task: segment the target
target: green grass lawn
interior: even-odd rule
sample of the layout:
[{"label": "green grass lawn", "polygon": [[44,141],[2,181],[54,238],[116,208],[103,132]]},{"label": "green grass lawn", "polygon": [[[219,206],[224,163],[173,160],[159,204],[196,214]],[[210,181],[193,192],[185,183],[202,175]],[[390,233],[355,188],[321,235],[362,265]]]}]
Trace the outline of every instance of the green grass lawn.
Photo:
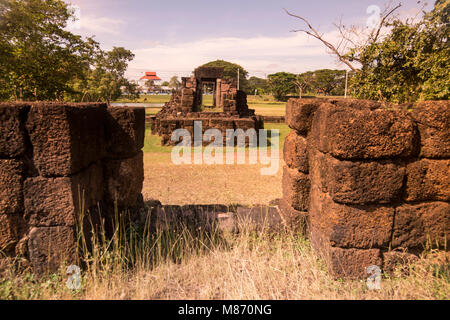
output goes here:
[{"label": "green grass lawn", "polygon": [[113,102],[120,103],[144,103],[159,104],[163,104],[170,101],[170,95],[139,95],[141,96],[137,99],[133,100],[126,97],[123,97]]},{"label": "green grass lawn", "polygon": [[[143,149],[144,153],[171,153],[173,147],[161,146],[161,137],[151,134],[150,124],[146,125],[145,143]],[[277,124],[267,123],[264,128],[269,131],[267,136],[271,136],[274,134],[273,130],[278,129],[279,131],[279,136],[280,150],[282,150],[284,146],[284,141],[286,136],[290,131],[289,127],[285,124]]]},{"label": "green grass lawn", "polygon": [[[257,115],[270,116],[285,116],[285,108],[286,102],[281,102],[275,101],[272,96],[248,96],[248,104],[250,109],[255,109]],[[170,95],[143,95],[138,99],[133,101],[125,98],[118,100],[114,102],[121,103],[139,103],[162,104],[168,102],[170,99]],[[213,103],[213,99],[212,95],[205,95],[203,98],[203,106],[211,106]],[[146,111],[147,114],[155,114],[160,111],[160,108],[147,108]],[[211,109],[203,108],[204,111],[211,112],[221,112],[222,110],[217,108],[215,109]]]},{"label": "green grass lawn", "polygon": [[158,113],[161,109],[162,108],[146,108],[146,114],[149,115],[154,115]]}]

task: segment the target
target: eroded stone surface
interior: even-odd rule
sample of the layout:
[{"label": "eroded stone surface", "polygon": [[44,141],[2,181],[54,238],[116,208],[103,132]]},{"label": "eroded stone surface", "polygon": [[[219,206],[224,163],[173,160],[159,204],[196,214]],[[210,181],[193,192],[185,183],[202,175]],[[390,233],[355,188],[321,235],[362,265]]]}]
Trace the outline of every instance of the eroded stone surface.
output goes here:
[{"label": "eroded stone surface", "polygon": [[108,160],[105,164],[104,170],[105,178],[105,197],[108,202],[113,204],[116,200],[119,207],[135,206],[139,201],[142,196],[141,193],[144,179],[143,166],[143,153],[139,152],[135,157],[121,160]]},{"label": "eroded stone surface", "polygon": [[26,149],[26,135],[23,122],[30,107],[29,104],[17,103],[0,103],[0,158],[12,158],[22,156]]},{"label": "eroded stone surface", "polygon": [[397,163],[389,160],[375,161],[348,161],[340,160],[315,150],[311,156],[312,157],[311,166],[314,167],[311,175],[315,178],[314,182],[325,192],[329,192],[334,201],[345,204],[368,204],[389,203],[399,198],[402,192],[406,170],[401,163]]},{"label": "eroded stone surface", "polygon": [[93,163],[101,159],[104,155],[105,142],[104,137],[104,124],[106,104],[70,104],[48,103],[36,103],[31,107],[26,125],[33,147],[35,165],[40,175],[45,177],[68,176],[79,172]]},{"label": "eroded stone surface", "polygon": [[59,226],[57,227],[47,227],[33,228],[30,232],[30,237],[28,243],[30,261],[34,271],[38,274],[42,274],[48,272],[55,272],[64,262],[68,265],[73,264],[76,260],[76,237],[74,228],[70,227]]},{"label": "eroded stone surface", "polygon": [[143,148],[145,135],[145,108],[119,107],[109,107],[107,110],[108,113],[106,129],[107,145],[108,157],[118,157],[123,158],[133,156]]},{"label": "eroded stone surface", "polygon": [[320,99],[289,99],[286,108],[286,122],[288,126],[292,129],[296,130],[300,135],[307,135],[311,128],[312,121],[314,114],[319,106],[327,100]]},{"label": "eroded stone surface", "polygon": [[285,166],[283,170],[283,179],[282,181],[283,197],[293,208],[299,211],[307,211],[309,204],[309,198],[310,184],[309,177],[295,169],[290,169],[289,167]]},{"label": "eroded stone surface", "polygon": [[84,171],[74,176],[53,178],[38,177],[28,178],[25,182],[24,186],[25,204],[25,209],[29,222],[33,226],[74,226],[80,217],[82,208],[87,210],[95,206],[102,200],[103,192],[103,177],[102,168],[99,164],[94,164]]},{"label": "eroded stone surface", "polygon": [[394,221],[394,207],[386,206],[366,206],[362,207],[345,205],[335,203],[329,195],[320,191],[318,187],[313,187],[311,191],[311,196],[309,214],[310,223],[312,232],[320,234],[323,240],[334,246],[345,248],[357,248],[364,249],[388,247],[391,240],[392,229]]},{"label": "eroded stone surface", "polygon": [[422,160],[413,162],[407,165],[406,201],[425,201],[429,200],[446,201],[450,201],[450,160],[435,160],[422,159]]},{"label": "eroded stone surface", "polygon": [[19,160],[0,160],[0,214],[4,214],[23,213],[24,208],[23,203],[23,162]]},{"label": "eroded stone surface", "polygon": [[287,165],[291,168],[296,169],[304,173],[308,173],[309,169],[307,149],[307,140],[303,137],[295,133],[293,130],[289,135],[287,135],[285,140],[284,147],[284,160]]},{"label": "eroded stone surface", "polygon": [[426,249],[427,244],[436,247],[437,243],[441,248],[446,248],[446,243],[450,236],[450,204],[445,202],[429,202],[418,204],[404,204],[396,209],[395,221],[392,244],[393,247],[414,248]]},{"label": "eroded stone surface", "polygon": [[313,121],[313,133],[314,143],[321,152],[328,153],[337,158],[342,159],[354,160],[363,159],[374,159],[408,157],[413,156],[415,152],[416,131],[411,116],[406,112],[378,109],[373,111],[367,108],[359,110],[354,108],[346,108],[327,103],[320,105],[315,114]]},{"label": "eroded stone surface", "polygon": [[417,103],[413,108],[412,116],[418,124],[420,134],[421,148],[420,156],[428,158],[450,158],[450,106],[448,101],[428,101]]}]

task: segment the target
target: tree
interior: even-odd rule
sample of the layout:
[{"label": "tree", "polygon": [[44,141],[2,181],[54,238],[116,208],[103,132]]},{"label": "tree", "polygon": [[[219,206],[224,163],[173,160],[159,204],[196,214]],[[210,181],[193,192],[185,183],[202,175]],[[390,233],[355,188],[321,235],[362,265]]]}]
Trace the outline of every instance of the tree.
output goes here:
[{"label": "tree", "polygon": [[401,7],[401,3],[394,7],[387,6],[382,15],[379,23],[368,30],[362,30],[355,27],[347,28],[341,23],[337,27],[341,35],[341,39],[338,45],[334,45],[329,42],[304,18],[286,11],[289,15],[297,18],[306,23],[308,30],[293,30],[304,32],[321,41],[338,59],[349,67],[353,72],[350,83],[354,95],[359,98],[385,100],[400,103],[404,102],[431,99],[448,99],[450,89],[450,58],[450,49],[448,45],[450,0],[437,0],[433,10],[427,14],[418,22],[408,20],[404,21],[394,16],[394,12]]},{"label": "tree", "polygon": [[260,94],[261,94],[267,91],[269,87],[268,85],[268,81],[265,79],[260,78],[253,76],[249,78],[247,84],[247,89],[249,94],[255,93],[256,91]]},{"label": "tree", "polygon": [[96,58],[99,52],[99,45],[91,37],[84,40],[79,36],[64,30],[73,13],[63,1],[57,0],[1,0],[0,5],[0,99],[29,99],[46,100],[61,99],[65,92],[73,92],[70,83],[75,78],[83,78],[83,73]]},{"label": "tree", "polygon": [[237,80],[238,76],[238,69],[239,71],[239,75],[240,89],[247,92],[248,90],[247,80],[248,72],[240,65],[229,62],[222,60],[217,60],[205,64],[200,67],[220,67],[224,69],[224,79],[231,80]]},{"label": "tree", "polygon": [[269,87],[276,100],[281,101],[285,100],[287,95],[295,92],[295,87],[296,75],[291,73],[281,72],[269,75],[268,78]]},{"label": "tree", "polygon": [[307,73],[303,73],[296,76],[295,82],[294,82],[299,91],[299,97],[302,98],[304,92],[309,89],[311,92],[311,86],[314,80],[314,72],[305,72]]},{"label": "tree", "polygon": [[147,80],[145,83],[145,87],[149,90],[153,90],[151,89],[155,86],[155,82],[152,80]]},{"label": "tree", "polygon": [[131,83],[126,79],[124,75],[130,61],[134,58],[134,54],[130,51],[122,47],[114,47],[111,51],[102,53],[98,58],[94,66],[85,71],[84,77],[78,79],[74,82],[73,87],[77,93],[73,99],[84,101],[103,101],[110,102],[117,99],[121,96],[123,87],[127,89],[129,94],[134,95],[137,89],[137,85]]},{"label": "tree", "polygon": [[[450,48],[448,44],[448,37],[450,30],[448,17],[450,10],[450,1],[446,0],[436,1],[434,10],[426,14],[422,20],[416,23],[407,21],[403,22],[397,19],[389,23],[390,32],[383,40],[363,48],[357,59],[361,61],[362,67],[351,80],[351,85],[357,97],[384,100],[400,103],[422,100],[449,99],[450,93]],[[351,54],[350,58],[355,59]]]},{"label": "tree", "polygon": [[345,89],[345,79],[346,71],[342,70],[321,69],[314,72],[314,83],[316,91],[320,89],[322,91],[327,95],[344,95]]},{"label": "tree", "polygon": [[170,86],[169,85],[169,82],[168,81],[164,81],[161,85],[161,86],[166,87]]},{"label": "tree", "polygon": [[171,89],[178,90],[180,89],[181,85],[180,81],[179,81],[177,76],[173,76],[170,80],[168,85]]}]

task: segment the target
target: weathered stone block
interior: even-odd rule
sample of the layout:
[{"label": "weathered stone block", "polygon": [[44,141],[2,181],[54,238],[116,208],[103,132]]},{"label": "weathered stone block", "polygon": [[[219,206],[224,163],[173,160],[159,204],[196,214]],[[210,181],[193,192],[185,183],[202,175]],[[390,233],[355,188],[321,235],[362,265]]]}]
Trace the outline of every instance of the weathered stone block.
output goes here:
[{"label": "weathered stone block", "polygon": [[251,119],[238,119],[234,120],[235,129],[240,129],[244,130],[255,129],[255,121]]},{"label": "weathered stone block", "polygon": [[304,173],[308,173],[309,169],[308,161],[307,146],[308,148],[307,140],[303,137],[299,135],[293,130],[289,135],[287,135],[285,140],[284,147],[284,160],[287,165],[291,168],[295,168]]},{"label": "weathered stone block", "polygon": [[24,128],[24,122],[30,106],[26,104],[10,103],[0,103],[0,158],[12,158],[22,156],[26,149],[26,134]]},{"label": "weathered stone block", "polygon": [[101,165],[94,164],[82,172],[74,176],[53,178],[37,177],[28,178],[24,184],[25,209],[26,215],[29,220],[30,225],[42,227],[59,226],[74,226],[77,222],[83,208],[88,209],[97,205],[98,202],[102,200],[103,190],[103,177]]},{"label": "weathered stone block", "polygon": [[141,193],[144,179],[143,164],[143,153],[140,152],[132,158],[120,160],[108,160],[105,164],[104,168],[105,178],[105,197],[108,203],[113,204],[117,200],[118,207],[132,207],[137,205],[141,197]]},{"label": "weathered stone block", "polygon": [[302,234],[306,235],[309,227],[308,216],[308,212],[301,212],[295,209],[284,199],[279,199],[278,206],[280,213],[281,218],[284,224],[289,227],[299,230]]},{"label": "weathered stone block", "polygon": [[[383,252],[383,271],[390,274],[397,270],[406,268],[413,263],[420,259],[415,255],[410,253],[397,251]],[[407,270],[400,270],[406,272],[407,274]]]},{"label": "weathered stone block", "polygon": [[288,126],[292,129],[296,130],[299,134],[303,135],[307,135],[311,128],[311,125],[314,114],[320,105],[325,102],[325,100],[319,99],[289,99],[286,108],[286,122]]},{"label": "weathered stone block", "polygon": [[423,201],[427,200],[450,201],[450,160],[434,160],[422,159],[422,160],[411,163],[407,165],[406,199],[408,201]]},{"label": "weathered stone block", "polygon": [[209,80],[214,79],[223,78],[224,73],[224,69],[220,67],[198,67],[194,72],[196,78],[200,80],[201,79],[207,79],[205,80],[211,79]]},{"label": "weathered stone block", "polygon": [[366,271],[369,266],[375,265],[381,267],[382,265],[381,253],[379,249],[356,249],[352,248],[346,249],[335,247],[331,247],[326,241],[322,241],[320,237],[317,233],[312,233],[312,246],[322,259],[323,258],[331,275],[336,278],[351,279],[364,279],[368,277]]},{"label": "weathered stone block", "polygon": [[25,231],[25,222],[21,214],[0,214],[0,252],[7,253],[14,249],[21,237],[23,232]]},{"label": "weathered stone block", "polygon": [[42,274],[46,272],[56,272],[63,262],[69,265],[74,263],[76,260],[76,237],[74,228],[70,227],[59,226],[57,227],[48,227],[34,228],[30,231],[28,243],[30,261],[33,269],[38,274]]},{"label": "weathered stone block", "polygon": [[23,165],[22,161],[16,160],[0,160],[0,215],[3,214],[22,213],[24,209],[23,204]]},{"label": "weathered stone block", "polygon": [[311,191],[311,199],[309,213],[310,224],[312,233],[320,234],[323,240],[333,246],[349,248],[369,249],[374,248],[388,247],[391,240],[392,228],[394,221],[394,208],[383,206],[351,206],[335,203],[328,194],[321,192],[318,187],[313,187]]},{"label": "weathered stone block", "polygon": [[432,158],[450,158],[450,105],[449,101],[427,101],[417,103],[413,109],[412,116],[418,124],[420,134],[421,148],[421,157]]},{"label": "weathered stone block", "polygon": [[328,155],[316,151],[312,163],[315,168],[315,183],[320,186],[322,190],[329,193],[334,201],[346,204],[356,204],[389,203],[397,198],[401,195],[406,170],[400,165],[388,160],[374,161],[342,161]]},{"label": "weathered stone block", "polygon": [[355,108],[345,108],[327,103],[323,103],[317,110],[313,119],[313,132],[312,132],[314,143],[319,150],[340,159],[356,160],[357,159],[376,159],[398,157],[407,157],[412,156],[415,152],[416,131],[411,117],[407,112],[378,109],[373,111],[367,108],[359,110]]},{"label": "weathered stone block", "polygon": [[41,176],[49,177],[58,176],[68,176],[76,173],[87,167],[92,163],[101,159],[104,154],[104,124],[106,104],[70,104],[48,103],[37,103],[32,106],[30,110],[27,123],[27,127],[33,148],[34,154],[34,162]]},{"label": "weathered stone block", "polygon": [[145,108],[119,107],[109,107],[107,110],[109,115],[106,127],[107,149],[109,157],[120,157],[122,158],[134,155],[140,151],[144,147],[145,131]]},{"label": "weathered stone block", "polygon": [[260,206],[255,206],[250,208],[238,207],[235,215],[237,222],[237,226],[243,226],[250,229],[257,230],[270,230],[279,229],[282,224],[282,221],[277,208],[276,207]]},{"label": "weathered stone block", "polygon": [[361,110],[367,109],[370,110],[374,110],[378,109],[382,107],[382,105],[380,102],[368,100],[353,99],[337,98],[333,98],[331,99],[327,99],[329,103],[336,105],[341,107],[350,108]]},{"label": "weathered stone block", "polygon": [[450,237],[450,204],[445,202],[431,202],[413,205],[407,204],[401,206],[396,209],[395,221],[392,244],[393,247],[418,248],[424,249],[427,243],[434,247],[438,244],[442,248],[446,247],[446,243]]},{"label": "weathered stone block", "polygon": [[291,169],[285,165],[283,172],[282,184],[283,194],[283,199],[295,209],[299,211],[308,211],[309,203],[310,181],[308,176],[302,173],[295,169]]}]

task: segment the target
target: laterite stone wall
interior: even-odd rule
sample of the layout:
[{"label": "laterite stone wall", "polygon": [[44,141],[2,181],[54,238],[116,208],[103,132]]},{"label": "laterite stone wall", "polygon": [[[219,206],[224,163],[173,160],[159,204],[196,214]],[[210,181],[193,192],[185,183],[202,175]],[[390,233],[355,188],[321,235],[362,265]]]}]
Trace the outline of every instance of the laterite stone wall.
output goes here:
[{"label": "laterite stone wall", "polygon": [[36,273],[54,271],[63,262],[72,263],[76,259],[77,243],[77,227],[82,210],[85,216],[84,224],[88,227],[90,219],[97,227],[102,218],[107,226],[112,222],[115,207],[135,213],[142,207],[143,159],[142,149],[145,135],[145,112],[144,108],[108,107],[104,104],[4,103],[0,106],[0,271],[5,270],[12,259],[19,257],[25,265],[29,265]]},{"label": "laterite stone wall", "polygon": [[371,265],[377,265],[389,272],[399,263],[406,263],[414,259],[428,246],[447,248],[450,231],[450,103],[446,101],[430,101],[407,105],[397,106],[359,100],[309,99],[290,99],[287,105],[286,121],[292,130],[286,139],[284,153],[286,165],[283,176],[283,199],[280,203],[280,207],[287,218],[307,217],[309,234],[314,248],[325,260],[331,273],[336,277],[349,278],[367,277],[366,268]]}]

